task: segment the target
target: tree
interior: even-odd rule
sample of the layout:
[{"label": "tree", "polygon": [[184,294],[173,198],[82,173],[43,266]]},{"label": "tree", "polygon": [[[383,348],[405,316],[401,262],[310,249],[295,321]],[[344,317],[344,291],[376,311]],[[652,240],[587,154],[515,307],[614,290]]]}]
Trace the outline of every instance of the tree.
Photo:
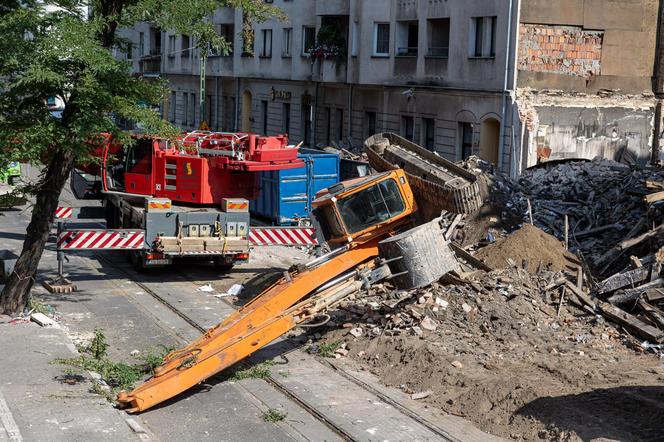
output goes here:
[{"label": "tree", "polygon": [[[127,51],[131,45],[118,36],[117,29],[142,21],[154,22],[158,27],[193,36],[199,50],[229,51],[230,43],[217,34],[209,17],[220,7],[240,8],[255,21],[281,16],[281,12],[259,0],[10,0],[0,6],[0,151],[0,168],[8,161],[28,162],[43,166],[40,179],[34,189],[35,202],[21,254],[0,296],[0,313],[15,314],[25,307],[48,236],[60,195],[74,166],[91,160],[93,141],[104,131],[123,141],[130,142],[130,137],[116,126],[114,116],[141,123],[147,130],[171,137],[177,132],[146,104],[158,104],[167,90],[164,82],[148,82],[131,75],[129,63],[113,58],[113,51]],[[52,116],[45,104],[50,97],[59,97],[65,104],[61,117]]]}]

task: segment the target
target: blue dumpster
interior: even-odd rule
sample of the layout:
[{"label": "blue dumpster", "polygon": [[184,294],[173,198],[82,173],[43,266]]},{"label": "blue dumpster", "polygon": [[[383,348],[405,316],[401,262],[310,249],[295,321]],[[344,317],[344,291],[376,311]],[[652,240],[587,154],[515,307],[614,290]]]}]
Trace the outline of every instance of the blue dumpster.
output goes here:
[{"label": "blue dumpster", "polygon": [[310,149],[300,149],[298,157],[304,160],[305,166],[301,168],[284,170],[261,172],[260,181],[260,192],[258,198],[250,203],[250,209],[253,214],[271,221],[279,225],[297,225],[300,219],[308,218],[311,205],[316,193],[320,190],[339,182],[340,170],[340,162],[338,154],[331,153]]}]

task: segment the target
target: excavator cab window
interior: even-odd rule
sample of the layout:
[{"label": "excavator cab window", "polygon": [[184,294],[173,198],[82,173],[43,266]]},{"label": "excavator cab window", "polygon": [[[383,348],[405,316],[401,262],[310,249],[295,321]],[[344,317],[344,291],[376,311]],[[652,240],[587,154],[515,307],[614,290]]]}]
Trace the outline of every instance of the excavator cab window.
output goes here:
[{"label": "excavator cab window", "polygon": [[312,211],[314,222],[318,227],[325,241],[336,238],[341,238],[346,236],[343,228],[340,223],[332,205],[325,205],[315,209]]},{"label": "excavator cab window", "polygon": [[392,179],[388,179],[380,182],[370,187],[344,198],[338,200],[337,205],[341,218],[349,234],[357,233],[388,220],[402,213],[405,209],[405,203],[399,190],[397,183]]}]

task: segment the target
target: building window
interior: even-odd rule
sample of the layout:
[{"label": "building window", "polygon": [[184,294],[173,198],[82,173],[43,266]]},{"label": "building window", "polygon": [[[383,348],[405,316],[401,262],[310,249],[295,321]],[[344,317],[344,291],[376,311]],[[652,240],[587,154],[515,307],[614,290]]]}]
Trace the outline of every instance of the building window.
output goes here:
[{"label": "building window", "polygon": [[331,130],[332,126],[331,115],[331,108],[327,107],[326,109],[325,107],[326,117],[326,135],[325,140],[327,145],[331,145]]},{"label": "building window", "polygon": [[470,123],[460,122],[458,126],[458,137],[459,143],[458,152],[458,156],[460,160],[464,160],[472,155],[473,133],[473,125]]},{"label": "building window", "polygon": [[214,56],[231,56],[234,42],[234,24],[218,24],[218,33],[219,37],[223,38],[226,44],[226,52],[222,50],[214,50],[212,54]]},{"label": "building window", "polygon": [[190,96],[191,104],[190,102],[189,111],[188,124],[191,126],[195,126],[196,101],[196,94],[191,92]]},{"label": "building window", "polygon": [[408,140],[414,141],[414,120],[412,116],[402,116],[401,121],[401,135]]},{"label": "building window", "polygon": [[173,56],[175,54],[176,50],[176,35],[169,35],[168,40],[168,50],[169,56]]},{"label": "building window", "polygon": [[262,35],[262,44],[260,53],[260,57],[272,57],[272,29],[264,29],[261,31]]},{"label": "building window", "polygon": [[188,58],[190,54],[190,37],[187,35],[182,35],[181,38],[181,57],[186,58]]},{"label": "building window", "polygon": [[292,28],[284,28],[283,31],[283,39],[282,56],[285,57],[291,57],[292,37]]},{"label": "building window", "polygon": [[139,35],[139,57],[145,55],[145,34],[142,32],[140,32]]},{"label": "building window", "polygon": [[188,108],[189,110],[189,102],[188,95],[185,91],[185,93],[183,93],[183,110],[181,123],[184,125],[187,125],[187,120],[189,113]]},{"label": "building window", "polygon": [[374,23],[373,46],[374,49],[373,54],[375,56],[389,56],[389,49],[390,27],[390,23]]},{"label": "building window", "polygon": [[365,136],[368,137],[375,134],[376,132],[376,112],[366,112],[365,114],[366,130]]},{"label": "building window", "polygon": [[176,96],[177,96],[175,91],[172,91],[170,95],[169,110],[170,118],[170,122],[175,123],[176,119]]},{"label": "building window", "polygon": [[304,26],[302,34],[302,56],[308,56],[310,51],[315,45],[315,35],[316,31],[315,27],[309,26]]},{"label": "building window", "polygon": [[418,41],[419,27],[417,21],[402,21],[397,22],[396,31],[396,47],[397,45],[396,54],[398,56],[417,56],[418,50]]},{"label": "building window", "polygon": [[343,141],[344,133],[343,128],[344,130],[344,122],[343,113],[344,115],[343,109],[339,108],[336,111],[337,136],[337,140],[341,142]]},{"label": "building window", "polygon": [[212,127],[212,122],[214,121],[212,113],[213,108],[212,103],[212,96],[210,95],[206,95],[205,110],[205,120],[207,124],[208,122],[208,127]]},{"label": "building window", "polygon": [[435,146],[435,120],[432,118],[422,118],[422,128],[421,141],[424,147],[429,150],[433,151]]},{"label": "building window", "polygon": [[283,103],[282,110],[282,133],[287,134],[289,134],[290,130],[290,114],[291,108],[290,103]]},{"label": "building window", "polygon": [[267,100],[263,100],[262,102],[261,100],[262,112],[262,120],[263,124],[262,128],[263,132],[262,135],[267,135],[268,131],[268,102]]},{"label": "building window", "polygon": [[434,19],[428,20],[428,44],[427,55],[434,57],[449,57],[449,44],[450,22],[450,18],[442,18],[440,19]]},{"label": "building window", "polygon": [[134,44],[130,42],[127,47],[126,59],[129,61],[133,60],[134,56]]},{"label": "building window", "polygon": [[491,57],[495,57],[495,53],[496,27],[497,17],[493,16],[488,17],[473,17],[471,20],[469,46],[469,53],[470,57],[483,57],[487,58]]}]

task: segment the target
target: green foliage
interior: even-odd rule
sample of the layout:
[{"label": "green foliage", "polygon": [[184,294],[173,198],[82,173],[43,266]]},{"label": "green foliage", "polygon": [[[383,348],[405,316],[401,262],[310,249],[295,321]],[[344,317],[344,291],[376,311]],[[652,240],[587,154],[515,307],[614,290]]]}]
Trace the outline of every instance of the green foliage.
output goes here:
[{"label": "green foliage", "polygon": [[107,356],[107,352],[108,344],[106,343],[106,339],[102,329],[94,329],[94,336],[88,347],[86,348],[85,352],[90,354],[96,359],[102,359]]},{"label": "green foliage", "polygon": [[264,421],[269,422],[275,423],[281,421],[285,419],[287,415],[288,414],[284,412],[277,409],[270,408],[267,412],[263,413],[262,417]]},{"label": "green foliage", "polygon": [[30,296],[28,300],[27,308],[28,310],[44,314],[50,314],[51,310],[48,306],[38,299],[32,296]]},{"label": "green foliage", "polygon": [[[115,58],[112,51],[127,52],[127,42],[116,35],[117,29],[143,21],[152,21],[158,27],[189,35],[197,48],[229,52],[230,43],[217,34],[210,18],[216,9],[223,7],[241,8],[252,21],[260,21],[273,17],[284,17],[279,10],[261,0],[115,0],[111,2],[102,0],[53,0],[20,2],[14,0],[4,3],[0,10],[0,83],[0,164],[1,169],[9,160],[48,165],[53,156],[62,151],[73,151],[79,164],[91,161],[91,141],[102,132],[111,133],[122,142],[129,141],[129,134],[117,128],[114,116],[139,123],[148,132],[156,132],[171,139],[177,135],[177,130],[164,121],[154,109],[166,97],[167,85],[159,80],[145,80],[132,75],[129,63]],[[48,98],[59,97],[66,104],[61,118],[53,116],[46,105]],[[93,14],[89,19],[84,12],[91,3]]]},{"label": "green foliage", "polygon": [[165,356],[173,351],[176,347],[160,345],[156,352],[150,351],[143,355],[141,355],[137,358],[143,363],[144,371],[148,372],[153,375],[156,368],[161,365]]},{"label": "green foliage", "polygon": [[[98,373],[102,380],[111,388],[105,388],[101,383],[93,382],[92,391],[113,400],[117,392],[121,390],[131,390],[135,384],[145,376],[154,374],[154,369],[161,364],[165,355],[171,351],[172,347],[160,346],[157,352],[150,351],[138,358],[142,363],[132,364],[121,361],[112,361],[107,354],[108,345],[102,329],[96,329],[94,336],[89,345],[80,349],[82,354],[75,358],[56,358],[53,363],[75,368],[81,370],[88,370]],[[73,373],[72,368],[65,368],[63,372],[67,375]]]},{"label": "green foliage", "polygon": [[257,378],[264,379],[270,377],[271,375],[270,367],[274,365],[274,361],[268,360],[247,369],[241,370],[234,372],[230,379],[236,381],[253,378]]},{"label": "green foliage", "polygon": [[320,355],[318,356],[329,358],[334,356],[334,352],[339,348],[342,343],[341,341],[336,341],[332,342],[328,342],[322,343],[316,345],[316,350],[311,352]]}]

